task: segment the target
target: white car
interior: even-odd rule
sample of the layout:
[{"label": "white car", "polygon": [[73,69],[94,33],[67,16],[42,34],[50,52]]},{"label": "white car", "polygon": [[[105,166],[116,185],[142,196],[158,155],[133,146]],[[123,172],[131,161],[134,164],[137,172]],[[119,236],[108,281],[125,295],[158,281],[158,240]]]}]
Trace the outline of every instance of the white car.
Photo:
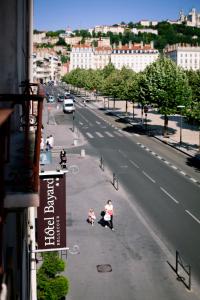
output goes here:
[{"label": "white car", "polygon": [[64,99],[63,106],[63,112],[66,113],[71,113],[75,112],[75,107],[73,99]]}]

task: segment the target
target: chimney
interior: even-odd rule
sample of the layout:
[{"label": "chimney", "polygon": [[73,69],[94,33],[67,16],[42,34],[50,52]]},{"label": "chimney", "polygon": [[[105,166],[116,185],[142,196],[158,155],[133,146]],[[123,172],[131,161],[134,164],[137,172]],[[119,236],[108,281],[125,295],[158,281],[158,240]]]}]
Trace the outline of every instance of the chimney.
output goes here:
[{"label": "chimney", "polygon": [[143,45],[143,41],[140,42],[141,49],[143,49],[144,43]]},{"label": "chimney", "polygon": [[113,49],[117,48],[116,47],[116,43],[113,43]]},{"label": "chimney", "polygon": [[118,48],[122,48],[122,42],[120,40],[119,43]]}]

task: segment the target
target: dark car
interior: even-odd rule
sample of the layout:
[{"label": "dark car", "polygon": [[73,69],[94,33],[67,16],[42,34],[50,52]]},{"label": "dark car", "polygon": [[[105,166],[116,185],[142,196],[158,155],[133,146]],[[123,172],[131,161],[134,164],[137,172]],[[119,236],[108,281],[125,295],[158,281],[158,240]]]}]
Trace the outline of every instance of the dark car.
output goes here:
[{"label": "dark car", "polygon": [[63,102],[65,98],[65,96],[63,95],[58,95],[57,100],[59,102]]}]

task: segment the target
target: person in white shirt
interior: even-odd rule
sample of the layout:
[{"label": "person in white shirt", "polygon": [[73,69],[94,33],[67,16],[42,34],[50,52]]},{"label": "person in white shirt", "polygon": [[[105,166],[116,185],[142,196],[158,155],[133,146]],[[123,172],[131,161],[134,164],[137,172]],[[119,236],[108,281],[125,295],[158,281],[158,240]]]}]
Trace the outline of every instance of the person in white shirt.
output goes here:
[{"label": "person in white shirt", "polygon": [[53,148],[54,144],[54,139],[52,135],[50,135],[49,138],[49,143],[51,150]]},{"label": "person in white shirt", "polygon": [[[105,213],[106,215],[110,215],[110,220],[107,221],[108,224],[112,231],[113,229],[114,231],[113,222],[113,205],[111,200],[108,200],[106,205],[105,206]],[[107,227],[107,225],[104,226]]]}]

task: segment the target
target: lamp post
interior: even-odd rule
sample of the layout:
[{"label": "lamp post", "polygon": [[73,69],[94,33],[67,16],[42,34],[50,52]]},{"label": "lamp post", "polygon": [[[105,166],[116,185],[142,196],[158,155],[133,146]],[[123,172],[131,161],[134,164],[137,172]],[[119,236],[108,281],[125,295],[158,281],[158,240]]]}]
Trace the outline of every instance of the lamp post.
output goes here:
[{"label": "lamp post", "polygon": [[181,110],[180,113],[180,146],[182,143],[182,109],[186,107],[183,105],[178,105],[177,108],[179,108]]},{"label": "lamp post", "polygon": [[74,129],[75,125],[74,127],[75,123],[74,125],[75,121],[75,112],[73,110],[73,126],[72,130],[74,133]]}]

